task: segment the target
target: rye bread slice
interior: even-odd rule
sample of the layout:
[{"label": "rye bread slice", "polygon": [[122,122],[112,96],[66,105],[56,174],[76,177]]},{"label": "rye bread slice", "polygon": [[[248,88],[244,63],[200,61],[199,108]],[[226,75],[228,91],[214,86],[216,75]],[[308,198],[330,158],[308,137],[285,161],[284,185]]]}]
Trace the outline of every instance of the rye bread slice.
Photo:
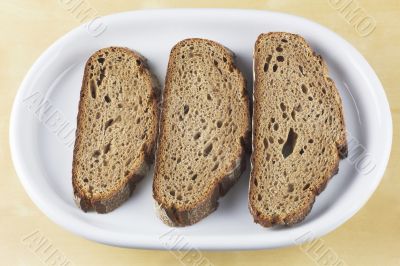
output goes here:
[{"label": "rye bread slice", "polygon": [[301,36],[282,32],[260,34],[255,44],[254,59],[255,78],[254,83],[253,139],[252,169],[249,187],[249,208],[256,222],[266,227],[276,224],[289,225],[299,222],[310,212],[316,196],[323,191],[329,179],[338,172],[339,160],[347,156],[347,145],[341,99],[333,81],[329,78],[327,66],[319,55],[315,54],[312,49]]},{"label": "rye bread slice", "polygon": [[157,104],[159,95],[157,81],[147,68],[145,58],[126,48],[110,47],[95,52],[86,63],[80,97],[75,144],[73,155],[72,183],[76,204],[85,212],[93,209],[99,213],[106,213],[112,211],[129,198],[137,182],[145,175],[154,158],[154,152],[158,127],[158,111]]},{"label": "rye bread slice", "polygon": [[162,113],[160,123],[160,134],[155,165],[155,172],[153,186],[153,194],[156,204],[157,214],[164,223],[171,226],[184,226],[193,224],[204,218],[217,208],[217,201],[219,197],[224,195],[239,177],[245,167],[244,158],[246,141],[248,141],[250,126],[249,104],[245,80],[240,71],[235,67],[233,54],[220,44],[206,39],[186,39],[175,45],[170,54],[163,97]]}]

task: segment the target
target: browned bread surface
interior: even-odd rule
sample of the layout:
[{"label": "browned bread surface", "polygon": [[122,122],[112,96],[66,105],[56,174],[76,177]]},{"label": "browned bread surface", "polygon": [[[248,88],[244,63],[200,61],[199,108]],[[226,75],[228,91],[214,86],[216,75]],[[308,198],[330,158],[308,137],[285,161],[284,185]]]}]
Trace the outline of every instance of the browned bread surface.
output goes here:
[{"label": "browned bread surface", "polygon": [[160,125],[160,136],[155,165],[155,173],[153,187],[153,196],[156,202],[157,213],[164,223],[173,226],[183,226],[195,223],[207,216],[217,208],[217,199],[226,193],[238,178],[244,169],[244,147],[249,135],[250,127],[249,105],[245,81],[240,71],[235,67],[232,54],[226,48],[215,42],[203,39],[186,39],[175,45],[171,52],[167,72]]},{"label": "browned bread surface", "polygon": [[321,56],[315,54],[312,49],[301,36],[282,32],[275,32],[260,35],[256,41],[254,55],[254,66],[255,76],[254,85],[252,169],[249,187],[249,208],[256,222],[266,227],[276,224],[290,225],[302,221],[310,211],[316,197],[324,188],[331,177],[337,173],[339,160],[347,155],[347,145],[341,99],[333,81],[328,77],[328,69]]},{"label": "browned bread surface", "polygon": [[76,136],[73,157],[72,181],[75,199],[78,206],[85,211],[94,209],[97,213],[104,213],[112,211],[129,198],[137,182],[145,175],[153,159],[158,127],[158,121],[157,100],[159,95],[156,81],[148,69],[144,58],[136,53],[126,48],[114,47],[108,47],[95,52],[86,63],[80,97]]}]

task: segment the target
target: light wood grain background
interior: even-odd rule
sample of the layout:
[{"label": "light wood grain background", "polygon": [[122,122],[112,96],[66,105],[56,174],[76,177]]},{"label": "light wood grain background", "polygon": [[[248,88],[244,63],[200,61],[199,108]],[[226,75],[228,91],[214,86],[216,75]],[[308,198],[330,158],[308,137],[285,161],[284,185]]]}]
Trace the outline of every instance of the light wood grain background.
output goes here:
[{"label": "light wood grain background", "polygon": [[[29,234],[39,234],[53,244],[53,248],[64,255],[72,265],[180,265],[181,261],[177,260],[176,254],[166,251],[133,250],[107,246],[91,242],[68,232],[53,223],[33,204],[24,191],[16,175],[10,157],[8,138],[9,117],[12,104],[19,85],[27,71],[40,54],[57,39],[80,24],[79,20],[65,8],[65,3],[73,0],[38,0],[34,1],[20,0],[1,0],[0,5],[0,80],[1,84],[0,99],[0,198],[0,265],[48,265],[50,261],[44,262],[46,254],[38,253],[22,240]],[[370,35],[363,37],[356,31],[355,27],[344,18],[343,12],[338,11],[331,5],[346,0],[308,0],[218,1],[166,1],[160,0],[140,1],[132,0],[128,1],[82,0],[103,15],[124,11],[147,8],[198,7],[250,8],[285,12],[305,17],[315,21],[337,32],[355,46],[366,58],[375,70],[383,84],[390,103],[394,125],[393,147],[389,164],[382,182],[376,192],[359,213],[341,227],[319,240],[322,246],[333,251],[345,265],[400,265],[400,181],[399,177],[400,163],[399,137],[400,99],[400,0],[375,1],[371,0],[352,0],[376,21],[376,28]],[[323,256],[316,249],[306,252],[299,247],[291,247],[275,250],[236,252],[201,252],[214,265],[325,265]]]}]

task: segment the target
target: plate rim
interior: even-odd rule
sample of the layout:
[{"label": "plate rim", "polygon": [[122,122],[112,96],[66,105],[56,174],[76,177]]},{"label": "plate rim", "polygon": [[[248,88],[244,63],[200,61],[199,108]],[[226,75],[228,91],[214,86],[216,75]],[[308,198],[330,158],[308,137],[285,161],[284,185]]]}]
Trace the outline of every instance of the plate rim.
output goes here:
[{"label": "plate rim", "polygon": [[[116,19],[120,16],[135,15],[146,13],[151,17],[155,15],[175,14],[179,16],[185,13],[196,13],[203,15],[217,14],[223,16],[239,13],[258,13],[283,17],[293,20],[301,21],[312,26],[341,41],[351,53],[363,68],[363,72],[373,84],[375,91],[379,96],[379,108],[385,116],[385,121],[387,125],[385,153],[380,159],[379,169],[373,183],[368,187],[368,191],[364,193],[365,197],[352,209],[328,225],[321,225],[314,233],[311,238],[303,239],[308,241],[322,236],[334,230],[347,221],[363,207],[371,197],[383,178],[391,153],[393,129],[392,118],[388,100],[384,89],[376,73],[360,52],[342,37],[324,26],[302,17],[286,13],[262,10],[244,9],[209,8],[172,8],[170,9],[150,9],[138,10],[116,13],[101,17],[104,21]],[[22,95],[27,82],[40,66],[47,56],[68,38],[84,29],[86,24],[82,24],[59,38],[44,51],[26,73],[14,99],[10,116],[9,129],[9,142],[12,162],[18,177],[28,195],[38,208],[55,223],[73,233],[94,241],[110,245],[134,248],[155,249],[166,249],[160,241],[148,236],[138,236],[133,242],[120,238],[122,234],[91,226],[89,233],[83,229],[88,226],[77,219],[72,224],[64,220],[65,215],[50,204],[46,204],[30,184],[29,175],[23,168],[23,162],[20,157],[21,152],[18,148],[18,141],[16,133],[18,109],[21,105]],[[295,236],[290,238],[271,241],[267,239],[254,239],[252,235],[245,237],[239,236],[243,242],[239,244],[234,241],[226,241],[230,238],[237,239],[237,235],[210,240],[210,236],[185,236],[195,249],[208,250],[233,250],[266,249],[300,244],[304,241],[294,242]],[[247,237],[251,237],[250,244],[248,241]],[[306,230],[297,230],[301,233]]]}]

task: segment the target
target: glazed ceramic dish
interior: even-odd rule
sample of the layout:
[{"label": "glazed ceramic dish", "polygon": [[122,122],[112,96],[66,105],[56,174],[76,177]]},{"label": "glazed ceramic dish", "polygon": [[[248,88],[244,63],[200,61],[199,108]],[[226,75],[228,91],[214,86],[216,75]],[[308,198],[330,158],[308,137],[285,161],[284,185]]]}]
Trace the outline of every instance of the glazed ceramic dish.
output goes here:
[{"label": "glazed ceramic dish", "polygon": [[[391,115],[383,88],[372,68],[356,49],[335,33],[311,21],[291,15],[261,11],[205,9],[175,9],[129,12],[99,18],[72,31],[57,41],[43,53],[28,72],[20,87],[13,106],[10,125],[10,144],[15,168],[25,189],[33,201],[51,220],[74,233],[95,241],[112,245],[137,248],[162,249],[202,249],[213,250],[273,248],[297,244],[325,234],[335,229],[349,219],[365,204],[380,182],[387,164],[391,147],[392,133]],[[301,34],[325,60],[342,98],[348,135],[349,157],[341,161],[339,173],[330,181],[326,189],[317,199],[311,212],[304,221],[295,226],[264,228],[254,223],[247,207],[249,166],[239,181],[225,197],[220,199],[217,211],[193,226],[182,228],[171,228],[163,224],[155,215],[152,194],[152,171],[138,186],[129,200],[113,212],[103,215],[92,212],[84,213],[74,205],[71,181],[72,154],[79,97],[85,62],[94,51],[109,46],[124,46],[144,54],[157,77],[163,82],[170,50],[175,43],[187,37],[201,37],[217,41],[236,53],[238,66],[243,70],[251,88],[252,70],[252,57],[255,40],[261,32],[284,31]],[[183,239],[177,245],[177,239]]]}]

